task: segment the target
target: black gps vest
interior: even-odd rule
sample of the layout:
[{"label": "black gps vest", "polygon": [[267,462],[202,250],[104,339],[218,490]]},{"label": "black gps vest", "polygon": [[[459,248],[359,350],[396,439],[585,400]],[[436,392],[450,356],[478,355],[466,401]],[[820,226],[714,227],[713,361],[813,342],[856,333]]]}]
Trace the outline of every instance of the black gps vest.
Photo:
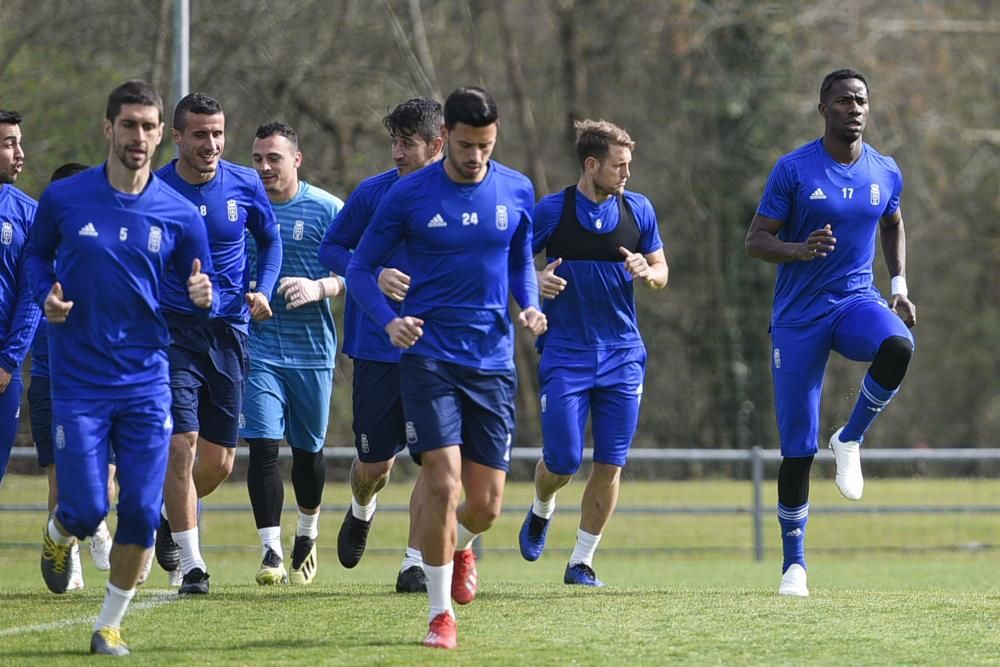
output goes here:
[{"label": "black gps vest", "polygon": [[638,224],[630,207],[622,195],[616,197],[619,211],[618,226],[609,234],[596,234],[584,228],[577,219],[575,203],[576,186],[569,186],[564,191],[564,200],[559,223],[547,242],[546,249],[547,256],[567,260],[579,260],[619,262],[625,260],[618,247],[624,247],[633,253],[638,251],[641,236]]}]

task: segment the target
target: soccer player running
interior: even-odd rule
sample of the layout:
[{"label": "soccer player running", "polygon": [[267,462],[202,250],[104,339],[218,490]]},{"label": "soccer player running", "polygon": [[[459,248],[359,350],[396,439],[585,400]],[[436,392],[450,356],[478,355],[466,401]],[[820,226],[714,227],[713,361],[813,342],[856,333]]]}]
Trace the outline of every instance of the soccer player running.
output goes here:
[{"label": "soccer player running", "polygon": [[[818,447],[820,398],[826,365],[831,349],[854,361],[871,362],[849,421],[828,439],[836,460],[836,485],[845,499],[860,500],[864,486],[859,453],[864,434],[899,389],[915,345],[908,328],[916,325],[915,305],[908,299],[905,278],[905,235],[900,206],[903,178],[895,162],[863,142],[862,135],[869,113],[869,88],[863,75],[846,68],[829,73],[821,83],[818,110],[826,123],[823,136],[780,158],[773,169],[745,240],[749,256],[778,265],[771,328],[775,406],[783,459],[778,474],[778,518],[782,534],[784,560],[779,595],[808,596],[804,541],[809,509],[809,471]],[[880,233],[883,253],[892,279],[888,307],[873,283],[876,232]]]},{"label": "soccer player running", "polygon": [[[321,500],[327,472],[322,450],[328,425],[336,349],[336,329],[327,298],[344,293],[343,279],[329,274],[316,257],[323,235],[344,204],[341,199],[298,178],[302,158],[295,129],[282,122],[271,121],[258,126],[252,148],[252,164],[261,179],[279,223],[283,252],[281,271],[271,319],[251,324],[249,340],[251,363],[243,406],[240,435],[250,443],[247,486],[264,555],[255,581],[261,585],[282,583],[311,584],[317,570],[316,544]],[[286,574],[279,530],[285,493],[278,464],[280,440],[285,437],[293,454],[291,477],[298,507],[298,521],[292,553],[291,572]],[[250,245],[250,270],[258,259],[254,248]]]},{"label": "soccer player running", "polygon": [[30,288],[24,271],[22,255],[34,217],[37,203],[13,185],[23,169],[25,154],[22,147],[21,117],[16,111],[0,109],[0,342],[0,461],[0,483],[2,483],[18,428],[22,384],[21,365],[28,352],[40,315],[39,307],[31,299]]},{"label": "soccer player running", "polygon": [[[208,594],[210,578],[199,548],[198,501],[216,489],[231,473],[239,436],[239,419],[248,364],[247,344],[248,320],[262,321],[272,316],[269,302],[282,262],[282,246],[274,214],[257,172],[221,159],[225,144],[225,115],[219,103],[203,93],[191,93],[180,100],[174,109],[172,134],[180,156],[156,173],[196,206],[205,220],[213,260],[219,300],[217,317],[207,322],[194,317],[183,293],[183,286],[168,275],[164,285],[163,304],[171,335],[170,357],[174,428],[164,494],[166,512],[157,533],[156,554],[159,564],[170,573],[179,570],[183,576],[179,594]],[[250,231],[257,247],[256,289],[250,290],[246,233]]]},{"label": "soccer player running", "polygon": [[[31,429],[39,466],[46,470],[48,485],[47,507],[50,514],[55,511],[58,492],[52,438],[52,410],[47,325],[43,315],[39,320],[31,346],[30,382],[27,394],[29,404]],[[110,567],[110,554],[112,540],[106,521],[102,520],[94,534],[88,538],[91,555],[98,570],[107,571]],[[71,554],[71,578],[67,590],[82,590],[85,584],[78,545],[74,544]],[[67,178],[91,167],[87,165],[71,162],[58,167],[51,176],[51,182]],[[108,493],[109,503],[113,502],[115,490],[113,479],[116,471],[115,459],[113,449],[110,453],[108,477]]]},{"label": "soccer player running", "polygon": [[550,328],[536,343],[541,352],[539,368],[543,456],[535,468],[535,498],[519,532],[520,551],[525,560],[537,561],[545,546],[547,530],[555,508],[556,492],[570,482],[581,465],[587,417],[591,416],[594,445],[593,463],[581,504],[581,516],[575,547],[564,574],[564,584],[602,586],[592,567],[593,556],[618,500],[620,478],[637,426],[647,354],[637,324],[633,285],[637,279],[654,289],[664,288],[669,278],[655,211],[646,196],[625,190],[635,144],[627,132],[610,122],[586,120],[575,123],[577,156],[582,172],[577,184],[543,198],[535,209],[533,243],[535,252],[545,251],[547,264],[538,279]]},{"label": "soccer player running", "polygon": [[[385,195],[348,268],[348,282],[359,304],[388,334],[393,344],[405,350],[400,359],[400,383],[406,418],[406,437],[411,453],[420,456],[422,466],[417,484],[424,498],[419,511],[418,541],[422,549],[430,606],[430,626],[423,645],[454,649],[458,640],[451,598],[462,605],[473,601],[478,585],[471,542],[490,527],[500,512],[514,426],[515,373],[513,359],[513,331],[508,306],[511,293],[522,309],[517,323],[537,336],[545,331],[546,317],[539,309],[531,249],[531,214],[534,204],[533,186],[525,176],[490,159],[498,134],[498,110],[492,96],[482,88],[468,87],[454,90],[444,104],[446,159],[399,180]],[[410,260],[410,285],[400,313],[391,309],[377,285],[375,274],[401,242]],[[467,500],[458,504],[463,486]]]},{"label": "soccer player running", "polygon": [[[357,565],[363,555],[376,509],[376,494],[386,485],[397,454],[406,447],[405,423],[399,376],[400,350],[392,344],[381,327],[364,312],[350,293],[345,306],[344,352],[354,360],[353,383],[353,426],[357,455],[352,464],[350,477],[352,500],[338,535],[338,557],[344,567],[351,568]],[[320,261],[330,270],[344,276],[351,257],[385,192],[401,178],[443,158],[443,112],[439,101],[417,96],[398,105],[382,119],[390,137],[394,168],[363,180],[352,193],[336,221],[328,228],[319,252]],[[420,492],[415,486],[410,499],[410,522],[407,547],[396,581],[396,591],[402,593],[426,592],[426,580],[417,532]],[[410,284],[409,262],[402,246],[398,246],[386,261],[378,276],[379,285],[386,296],[385,303],[398,314]]]},{"label": "soccer player running", "polygon": [[76,540],[92,534],[109,510],[107,483],[109,447],[116,453],[120,491],[110,573],[102,610],[95,623],[90,646],[91,653],[118,655],[129,654],[118,630],[154,541],[171,432],[168,348],[170,337],[161,309],[161,280],[169,275],[185,286],[185,293],[200,315],[207,318],[214,304],[210,257],[204,222],[195,207],[151,173],[150,160],[163,135],[162,102],[156,91],[142,81],[128,81],[114,90],[108,99],[104,132],[111,145],[106,163],[50,185],[41,198],[26,255],[35,300],[42,305],[49,323],[53,421],[59,506],[43,531],[42,574],[49,589],[60,594],[67,589],[71,573],[67,559]]}]

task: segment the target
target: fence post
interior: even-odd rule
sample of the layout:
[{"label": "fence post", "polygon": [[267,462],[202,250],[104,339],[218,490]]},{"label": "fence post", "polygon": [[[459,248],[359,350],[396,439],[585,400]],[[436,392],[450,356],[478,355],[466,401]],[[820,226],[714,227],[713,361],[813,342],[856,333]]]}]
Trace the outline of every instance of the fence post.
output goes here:
[{"label": "fence post", "polygon": [[762,561],[764,557],[763,512],[763,498],[764,464],[763,450],[759,446],[755,446],[750,449],[751,470],[753,490],[753,526],[754,556],[756,561]]}]

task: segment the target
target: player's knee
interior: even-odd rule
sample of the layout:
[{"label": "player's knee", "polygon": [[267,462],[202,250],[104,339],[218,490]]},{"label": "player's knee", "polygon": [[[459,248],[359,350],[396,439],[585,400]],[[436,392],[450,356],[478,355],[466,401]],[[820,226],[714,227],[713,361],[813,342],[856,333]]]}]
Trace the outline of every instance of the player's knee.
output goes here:
[{"label": "player's knee", "polygon": [[869,371],[872,377],[879,385],[888,390],[894,390],[900,385],[907,371],[913,352],[913,344],[910,339],[902,336],[891,336],[882,342],[877,352]]},{"label": "player's knee", "polygon": [[579,469],[582,464],[582,451],[560,452],[558,456],[550,455],[547,451],[543,458],[545,468],[551,476],[571,478]]},{"label": "player's knee", "polygon": [[115,539],[123,544],[135,544],[147,548],[153,545],[154,533],[159,524],[160,518],[160,511],[158,506],[153,504],[139,505],[132,503],[127,506],[120,505],[117,513],[118,517],[116,534]]},{"label": "player's knee", "polygon": [[364,462],[359,460],[356,469],[359,483],[368,486],[374,485],[388,477],[394,462],[394,458],[387,461],[375,462]]},{"label": "player's knee", "polygon": [[276,440],[259,438],[247,439],[249,446],[249,466],[250,470],[268,470],[272,469],[278,465],[280,449],[280,443]]},{"label": "player's knee", "polygon": [[470,498],[467,508],[465,523],[466,527],[472,532],[481,533],[489,529],[500,515],[502,506],[502,495],[490,498],[482,498],[476,499]]},{"label": "player's knee", "polygon": [[101,522],[105,519],[110,507],[104,494],[99,494],[93,497],[88,498],[81,494],[75,500],[72,507],[60,508],[60,518],[66,529],[79,538],[89,537],[95,533]]}]

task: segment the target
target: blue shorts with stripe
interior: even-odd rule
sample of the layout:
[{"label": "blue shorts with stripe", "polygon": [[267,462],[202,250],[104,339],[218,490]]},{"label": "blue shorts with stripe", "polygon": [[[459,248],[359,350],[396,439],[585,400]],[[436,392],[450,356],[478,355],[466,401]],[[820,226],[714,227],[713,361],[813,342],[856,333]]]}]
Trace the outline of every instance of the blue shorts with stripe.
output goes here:
[{"label": "blue shorts with stripe", "polygon": [[146,395],[125,399],[90,399],[53,400],[53,436],[58,492],[57,518],[69,532],[80,539],[92,535],[109,510],[108,489],[108,464],[110,449],[116,454],[118,487],[117,524],[114,543],[152,547],[155,528],[159,525],[163,489],[172,425],[170,413],[171,397],[168,385],[150,387]]},{"label": "blue shorts with stripe", "polygon": [[209,323],[197,323],[194,317],[171,316],[167,318],[172,340],[168,353],[170,365],[170,386],[173,398],[172,411],[175,433],[196,432],[207,441],[226,447],[234,447],[238,444],[240,415],[249,363],[246,334],[230,326],[221,320],[213,320]]},{"label": "blue shorts with stripe", "polygon": [[509,469],[511,442],[515,424],[514,398],[516,393],[516,376],[514,370],[484,370],[413,354],[403,354],[400,363],[400,385],[407,422],[405,431],[408,446],[414,457],[424,452],[449,446],[460,446],[462,458],[488,467],[505,471]]},{"label": "blue shorts with stripe", "polygon": [[549,471],[561,475],[573,475],[581,466],[588,415],[591,420],[595,462],[623,467],[637,427],[647,354],[643,346],[616,349],[578,350],[546,345],[542,351],[539,367],[541,423],[543,435],[543,459]]},{"label": "blue shorts with stripe", "polygon": [[400,377],[399,364],[360,359],[355,359],[353,378],[353,428],[358,456],[361,461],[368,463],[384,462],[390,460],[406,447],[404,410],[400,389]]},{"label": "blue shorts with stripe", "polygon": [[240,436],[245,439],[260,438],[274,440],[285,439],[292,447],[311,452],[319,452],[324,445],[329,418],[334,368],[288,368],[255,360],[251,360],[242,412],[240,418]]},{"label": "blue shorts with stripe", "polygon": [[913,342],[912,334],[899,317],[880,299],[866,297],[848,301],[818,321],[802,326],[772,326],[772,373],[774,384],[776,412],[782,455],[786,457],[805,457],[817,454],[820,425],[820,406],[825,372],[830,352],[834,351],[853,361],[872,362],[881,344],[889,337],[898,336]]}]

